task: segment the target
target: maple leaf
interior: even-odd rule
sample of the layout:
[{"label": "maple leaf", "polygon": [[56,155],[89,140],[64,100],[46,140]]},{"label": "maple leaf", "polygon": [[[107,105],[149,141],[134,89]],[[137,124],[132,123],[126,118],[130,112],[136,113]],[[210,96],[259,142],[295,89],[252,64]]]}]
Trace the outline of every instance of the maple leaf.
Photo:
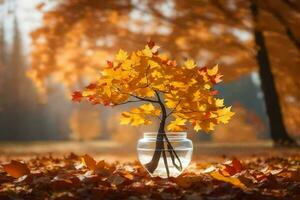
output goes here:
[{"label": "maple leaf", "polygon": [[79,102],[81,101],[83,97],[81,92],[75,91],[74,93],[73,91],[72,97],[72,101]]},{"label": "maple leaf", "polygon": [[[160,67],[160,66],[157,62],[152,60],[148,60],[148,64],[152,70],[154,68]],[[151,74],[152,74],[152,73],[151,72]]]},{"label": "maple leaf", "polygon": [[217,84],[223,81],[222,80],[221,78],[224,76],[220,74],[216,74],[215,76],[210,77],[210,78],[212,82],[212,83]]},{"label": "maple leaf", "polygon": [[235,158],[232,160],[232,164],[233,166],[236,171],[237,172],[241,172],[243,168],[242,164],[241,164],[240,160],[239,160]]},{"label": "maple leaf", "polygon": [[85,156],[81,156],[81,161],[88,169],[93,170],[96,168],[96,162],[92,157],[87,154],[83,155]]},{"label": "maple leaf", "polygon": [[177,131],[184,130],[185,128],[185,124],[187,120],[185,119],[176,118],[175,120],[170,122],[170,123],[167,127],[168,130],[173,131]]},{"label": "maple leaf", "polygon": [[121,125],[126,124],[131,124],[133,126],[138,126],[144,124],[146,125],[152,122],[145,118],[145,114],[144,113],[139,111],[138,109],[134,109],[133,111],[129,112],[123,112],[121,115],[121,120],[120,118],[121,124]]},{"label": "maple leaf", "polygon": [[241,172],[243,169],[243,167],[241,163],[238,159],[234,158],[233,160],[228,161],[223,164],[222,165],[222,169],[220,169],[220,171],[223,175],[228,176],[232,176],[236,174]]},{"label": "maple leaf", "polygon": [[231,183],[231,184],[240,188],[245,189],[246,187],[238,178],[234,177],[226,177],[219,173],[220,172],[214,171],[210,173],[211,176],[216,179],[222,181],[229,183]]},{"label": "maple leaf", "polygon": [[142,51],[143,55],[147,57],[152,57],[153,54],[151,49],[150,49],[148,45],[146,45],[144,49]]},{"label": "maple leaf", "polygon": [[13,160],[8,164],[3,164],[2,166],[5,172],[7,173],[11,176],[15,178],[18,178],[22,176],[30,174],[30,170],[29,169],[25,163],[14,160]]},{"label": "maple leaf", "polygon": [[159,116],[160,112],[160,110],[155,108],[152,103],[147,103],[149,104],[144,104],[139,107],[141,109],[139,110],[146,114],[150,114]]},{"label": "maple leaf", "polygon": [[195,62],[193,61],[195,60],[189,59],[184,63],[184,64],[186,68],[191,69],[195,68],[196,66]]},{"label": "maple leaf", "polygon": [[215,76],[218,72],[218,65],[214,66],[213,68],[209,69],[207,69],[207,74],[210,76]]},{"label": "maple leaf", "polygon": [[86,85],[86,89],[92,90],[96,88],[97,86],[97,84],[93,83],[89,84],[87,87]]},{"label": "maple leaf", "polygon": [[234,113],[230,111],[231,107],[226,107],[222,108],[214,112],[218,115],[217,119],[218,121],[224,123],[224,124],[228,123],[231,118],[234,114]]},{"label": "maple leaf", "polygon": [[197,73],[202,76],[205,76],[207,73],[207,69],[209,68],[205,67],[200,67],[202,68],[198,69]]},{"label": "maple leaf", "polygon": [[155,42],[154,41],[150,39],[147,43],[147,45],[149,48],[153,48],[155,46]]},{"label": "maple leaf", "polygon": [[128,112],[124,112],[121,114],[120,123],[121,125],[125,125],[130,123],[132,119],[131,120],[130,113]]},{"label": "maple leaf", "polygon": [[196,121],[197,122],[194,122],[192,123],[193,127],[196,132],[199,132],[201,129],[200,123]]},{"label": "maple leaf", "polygon": [[168,98],[166,98],[166,103],[165,103],[168,108],[173,108],[179,103],[177,102],[179,101]]},{"label": "maple leaf", "polygon": [[120,49],[116,56],[116,60],[118,61],[122,61],[121,62],[126,60],[128,56],[127,52],[121,49]]},{"label": "maple leaf", "polygon": [[107,61],[107,63],[108,67],[112,68],[113,66],[113,62],[109,61]]},{"label": "maple leaf", "polygon": [[224,99],[216,99],[215,102],[216,107],[224,107]]},{"label": "maple leaf", "polygon": [[209,93],[211,93],[211,95],[216,95],[220,92],[217,90],[213,90]]}]

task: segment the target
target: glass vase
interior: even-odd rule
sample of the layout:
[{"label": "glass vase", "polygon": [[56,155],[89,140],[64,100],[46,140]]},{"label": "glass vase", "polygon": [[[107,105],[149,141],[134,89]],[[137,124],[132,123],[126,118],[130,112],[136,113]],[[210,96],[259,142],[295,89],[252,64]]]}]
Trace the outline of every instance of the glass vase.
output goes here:
[{"label": "glass vase", "polygon": [[187,132],[175,132],[159,133],[147,132],[138,142],[137,146],[138,158],[141,164],[142,164],[152,177],[162,177],[160,178],[177,177],[182,173],[184,169],[186,169],[190,162],[192,157],[193,147],[192,141],[187,138]]}]

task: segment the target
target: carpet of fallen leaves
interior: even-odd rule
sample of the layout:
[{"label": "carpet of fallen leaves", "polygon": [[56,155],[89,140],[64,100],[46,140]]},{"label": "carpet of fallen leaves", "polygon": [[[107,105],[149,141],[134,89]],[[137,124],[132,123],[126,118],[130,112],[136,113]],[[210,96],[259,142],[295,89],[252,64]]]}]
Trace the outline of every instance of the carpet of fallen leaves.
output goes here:
[{"label": "carpet of fallen leaves", "polygon": [[250,159],[245,159],[241,161],[235,158],[228,160],[223,163],[198,163],[193,164],[180,176],[176,178],[163,179],[159,178],[151,178],[148,174],[138,162],[126,163],[108,163],[103,160],[97,162],[95,159],[88,155],[80,156],[73,154],[60,158],[55,158],[51,156],[37,157],[24,162],[19,160],[12,160],[7,163],[1,163],[0,168],[0,199],[10,200],[11,199],[59,199],[63,200],[90,199],[129,199],[133,200],[144,199],[186,199],[190,200],[203,199],[213,200],[226,199],[253,199],[257,200],[264,199],[272,199],[300,200],[300,156],[281,157],[259,158],[254,157]]}]

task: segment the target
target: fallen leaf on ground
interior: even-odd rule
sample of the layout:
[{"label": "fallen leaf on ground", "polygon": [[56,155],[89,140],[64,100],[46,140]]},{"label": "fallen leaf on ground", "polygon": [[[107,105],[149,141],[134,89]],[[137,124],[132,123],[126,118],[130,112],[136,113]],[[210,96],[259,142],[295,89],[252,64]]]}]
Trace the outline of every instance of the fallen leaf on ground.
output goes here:
[{"label": "fallen leaf on ground", "polygon": [[213,172],[211,172],[210,175],[214,178],[218,180],[233,184],[235,186],[239,187],[243,189],[247,188],[246,187],[238,178],[234,177],[226,177],[219,173],[220,172],[215,171]]},{"label": "fallen leaf on ground", "polygon": [[81,160],[82,162],[88,169],[93,170],[96,168],[96,162],[92,157],[87,154],[85,154],[85,155],[81,157]]},{"label": "fallen leaf on ground", "polygon": [[22,176],[30,174],[30,170],[29,169],[25,163],[14,160],[13,160],[8,164],[3,164],[2,166],[5,172],[7,173],[11,176],[15,178],[18,178]]}]

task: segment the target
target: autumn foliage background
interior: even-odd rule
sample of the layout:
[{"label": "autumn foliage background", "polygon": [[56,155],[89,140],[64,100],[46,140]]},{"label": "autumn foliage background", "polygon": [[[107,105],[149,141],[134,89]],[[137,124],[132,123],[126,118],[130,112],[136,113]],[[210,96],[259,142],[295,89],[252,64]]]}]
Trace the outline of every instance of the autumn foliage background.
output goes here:
[{"label": "autumn foliage background", "polygon": [[299,2],[291,0],[257,1],[258,12],[257,16],[251,10],[251,1],[245,0],[227,1],[223,0],[211,1],[128,1],[83,1],[79,0],[51,1],[34,0],[30,2],[17,1],[1,1],[0,38],[0,137],[1,141],[99,141],[100,149],[108,147],[113,148],[123,145],[131,147],[131,151],[134,155],[136,140],[140,137],[142,132],[156,130],[156,126],[135,128],[119,125],[119,113],[123,110],[118,108],[111,110],[87,104],[75,104],[70,101],[70,92],[83,88],[97,77],[100,68],[122,48],[129,52],[143,48],[146,41],[152,37],[168,56],[183,62],[188,58],[193,58],[199,66],[212,66],[219,64],[221,73],[224,74],[224,84],[217,87],[226,104],[233,105],[233,110],[236,114],[228,126],[219,125],[213,134],[189,134],[195,144],[207,142],[238,144],[244,143],[263,144],[270,142],[270,124],[268,120],[256,53],[259,48],[255,40],[254,30],[258,28],[264,34],[266,48],[282,112],[282,120],[289,135],[297,140],[300,135],[300,123],[298,115],[300,111],[299,98],[299,47],[300,29],[298,24],[299,18]]}]

